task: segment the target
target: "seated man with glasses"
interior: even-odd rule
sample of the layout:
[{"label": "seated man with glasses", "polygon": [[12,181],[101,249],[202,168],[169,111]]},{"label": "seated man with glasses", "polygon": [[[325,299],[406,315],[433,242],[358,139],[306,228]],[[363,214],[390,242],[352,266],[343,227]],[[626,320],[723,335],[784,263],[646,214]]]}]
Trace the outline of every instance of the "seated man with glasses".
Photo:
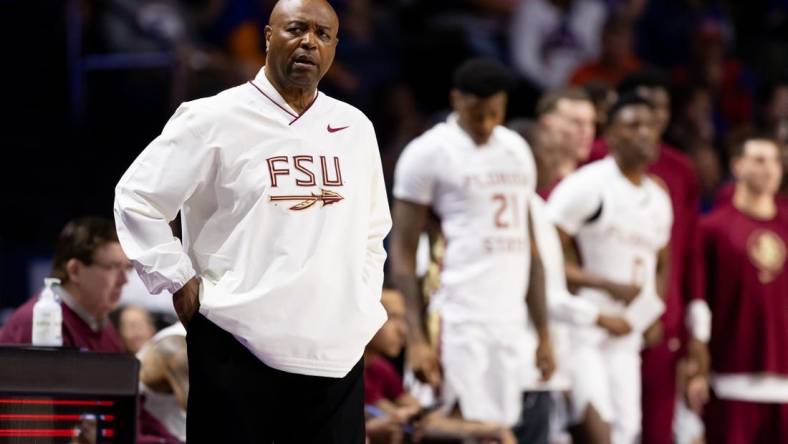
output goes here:
[{"label": "seated man with glasses", "polygon": [[[116,307],[131,266],[119,243],[114,225],[110,220],[96,217],[84,217],[69,222],[60,233],[55,249],[52,276],[60,279],[61,285],[54,288],[61,301],[63,346],[103,352],[125,352],[124,346],[116,330],[108,318],[108,314]],[[33,308],[38,299],[37,294],[14,312],[0,332],[0,344],[31,344]]]}]

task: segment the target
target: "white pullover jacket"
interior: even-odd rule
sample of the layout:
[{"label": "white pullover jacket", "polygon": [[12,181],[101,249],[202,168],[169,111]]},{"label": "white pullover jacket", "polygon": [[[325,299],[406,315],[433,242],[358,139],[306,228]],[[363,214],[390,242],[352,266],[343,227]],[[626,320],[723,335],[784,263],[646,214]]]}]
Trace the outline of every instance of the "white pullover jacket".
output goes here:
[{"label": "white pullover jacket", "polygon": [[[380,298],[386,254],[382,242],[392,225],[373,125],[358,109],[320,93],[299,117],[260,71],[255,80],[207,98],[181,104],[162,132],[135,160],[117,185],[114,209],[120,243],[151,293],[175,292],[195,275],[201,277],[200,313],[235,337],[267,365],[283,371],[314,376],[344,377],[359,360],[366,344],[386,319]],[[168,224],[180,210],[183,242],[173,237]]]}]

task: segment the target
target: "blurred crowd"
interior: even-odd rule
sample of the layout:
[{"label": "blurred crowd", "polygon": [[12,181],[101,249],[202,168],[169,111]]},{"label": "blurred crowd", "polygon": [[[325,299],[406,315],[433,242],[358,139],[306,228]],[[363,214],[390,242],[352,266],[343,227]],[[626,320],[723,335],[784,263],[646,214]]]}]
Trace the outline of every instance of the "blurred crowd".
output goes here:
[{"label": "blurred crowd", "polygon": [[[340,15],[341,29],[336,61],[321,86],[326,93],[357,106],[374,120],[389,179],[393,164],[405,144],[448,111],[448,86],[453,67],[470,56],[488,56],[508,64],[519,74],[519,84],[510,101],[508,117],[532,117],[540,92],[567,84],[588,86],[602,103],[625,75],[646,68],[660,71],[671,91],[670,120],[666,140],[693,157],[700,179],[703,201],[707,208],[727,174],[727,148],[740,131],[756,126],[777,127],[781,137],[788,137],[788,50],[788,3],[777,0],[763,0],[745,3],[721,0],[502,0],[424,1],[343,0],[332,2]],[[84,51],[91,54],[166,51],[177,55],[173,66],[181,75],[160,81],[147,95],[173,96],[167,105],[212,94],[253,77],[264,60],[263,28],[274,2],[267,0],[214,0],[192,1],[158,0],[97,0],[83,2]]]}]

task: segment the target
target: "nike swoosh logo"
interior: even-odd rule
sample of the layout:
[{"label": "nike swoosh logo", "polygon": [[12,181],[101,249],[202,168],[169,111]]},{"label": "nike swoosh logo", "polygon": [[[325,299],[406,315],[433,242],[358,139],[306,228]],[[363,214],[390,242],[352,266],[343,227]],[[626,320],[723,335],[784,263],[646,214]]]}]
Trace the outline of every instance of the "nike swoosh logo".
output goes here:
[{"label": "nike swoosh logo", "polygon": [[340,127],[334,128],[333,129],[329,123],[327,126],[327,131],[330,133],[332,133],[340,131],[345,129],[349,127],[349,126]]}]

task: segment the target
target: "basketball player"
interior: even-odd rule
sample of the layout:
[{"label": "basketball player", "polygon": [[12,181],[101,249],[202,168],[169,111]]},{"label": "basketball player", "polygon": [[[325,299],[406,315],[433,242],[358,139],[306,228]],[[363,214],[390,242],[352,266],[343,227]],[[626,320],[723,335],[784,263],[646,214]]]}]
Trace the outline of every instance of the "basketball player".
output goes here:
[{"label": "basketball player", "polygon": [[646,174],[646,167],[655,159],[657,138],[653,127],[654,111],[650,102],[635,95],[623,95],[611,109],[609,124],[605,136],[613,154],[601,161],[583,167],[560,183],[548,201],[548,210],[559,229],[565,253],[567,279],[570,285],[579,287],[578,296],[594,303],[602,314],[624,315],[633,330],[626,335],[616,336],[596,326],[573,329],[572,391],[574,418],[581,419],[591,442],[634,443],[640,432],[640,351],[643,333],[659,316],[664,308],[662,300],[667,270],[667,247],[672,219],[669,197],[660,184]]},{"label": "basketball player", "polygon": [[550,417],[550,442],[564,442],[567,427],[571,422],[566,395],[571,393],[571,373],[572,349],[571,338],[573,329],[596,325],[606,330],[613,336],[627,335],[631,330],[631,326],[622,316],[603,313],[591,302],[583,298],[576,297],[569,293],[567,287],[563,252],[558,232],[549,215],[544,201],[537,195],[533,195],[529,203],[529,207],[534,235],[544,269],[546,289],[550,319],[550,337],[555,357],[556,367],[555,375],[546,383],[541,383],[531,389],[551,392],[554,405],[553,412]]},{"label": "basketball player", "polygon": [[[375,132],[370,122],[359,110],[316,91],[319,81],[331,66],[337,45],[338,18],[326,0],[281,0],[275,5],[265,30],[266,63],[254,80],[211,97],[183,104],[156,138],[131,165],[116,187],[115,211],[120,241],[150,292],[172,291],[175,308],[187,331],[190,392],[187,407],[187,436],[189,443],[364,443],[364,430],[362,353],[366,344],[387,318],[380,299],[386,253],[382,242],[391,225]],[[172,234],[168,223],[181,211],[183,245]]]},{"label": "basketball player", "polygon": [[[511,74],[497,62],[477,59],[466,62],[456,70],[450,98],[454,112],[447,119],[410,143],[399,159],[395,174],[394,226],[391,252],[393,273],[400,288],[406,296],[409,327],[409,364],[427,380],[437,386],[441,376],[437,357],[427,344],[422,313],[423,306],[415,273],[415,259],[419,236],[424,231],[430,210],[439,218],[446,245],[440,286],[431,308],[440,311],[442,324],[440,336],[444,402],[449,409],[457,406],[465,419],[499,422],[511,426],[521,423],[519,442],[545,442],[549,397],[543,394],[532,398],[529,405],[538,407],[521,416],[524,388],[530,380],[550,377],[554,367],[547,326],[543,279],[537,250],[532,247],[527,207],[536,182],[534,163],[529,147],[519,135],[503,127],[508,90],[512,83]],[[526,327],[529,315],[537,335],[530,335]]]},{"label": "basketball player", "polygon": [[732,167],[736,182],[732,205],[723,205],[701,220],[701,236],[706,270],[707,298],[713,316],[710,342],[713,398],[706,409],[707,442],[725,444],[759,444],[788,442],[788,266],[786,262],[788,239],[788,213],[774,201],[782,178],[780,152],[774,139],[749,137],[733,154]]},{"label": "basketball player", "polygon": [[[679,375],[678,380],[686,381],[684,397],[694,412],[699,413],[707,396],[707,385],[709,321],[708,307],[702,297],[701,282],[702,271],[696,270],[697,234],[700,189],[692,161],[688,156],[664,141],[659,141],[657,159],[648,167],[648,172],[660,178],[667,187],[671,200],[674,217],[670,240],[671,272],[668,278],[665,312],[661,318],[662,336],[642,353],[643,401],[643,444],[673,444],[673,437],[671,432],[677,398],[677,365],[682,359],[688,363],[684,368],[693,370]],[[655,129],[662,138],[670,120],[671,100],[668,83],[659,73],[647,70],[629,75],[619,85],[619,94],[634,93],[651,101],[656,110]],[[594,143],[591,160],[601,159],[608,154],[608,146],[603,138]]]}]

